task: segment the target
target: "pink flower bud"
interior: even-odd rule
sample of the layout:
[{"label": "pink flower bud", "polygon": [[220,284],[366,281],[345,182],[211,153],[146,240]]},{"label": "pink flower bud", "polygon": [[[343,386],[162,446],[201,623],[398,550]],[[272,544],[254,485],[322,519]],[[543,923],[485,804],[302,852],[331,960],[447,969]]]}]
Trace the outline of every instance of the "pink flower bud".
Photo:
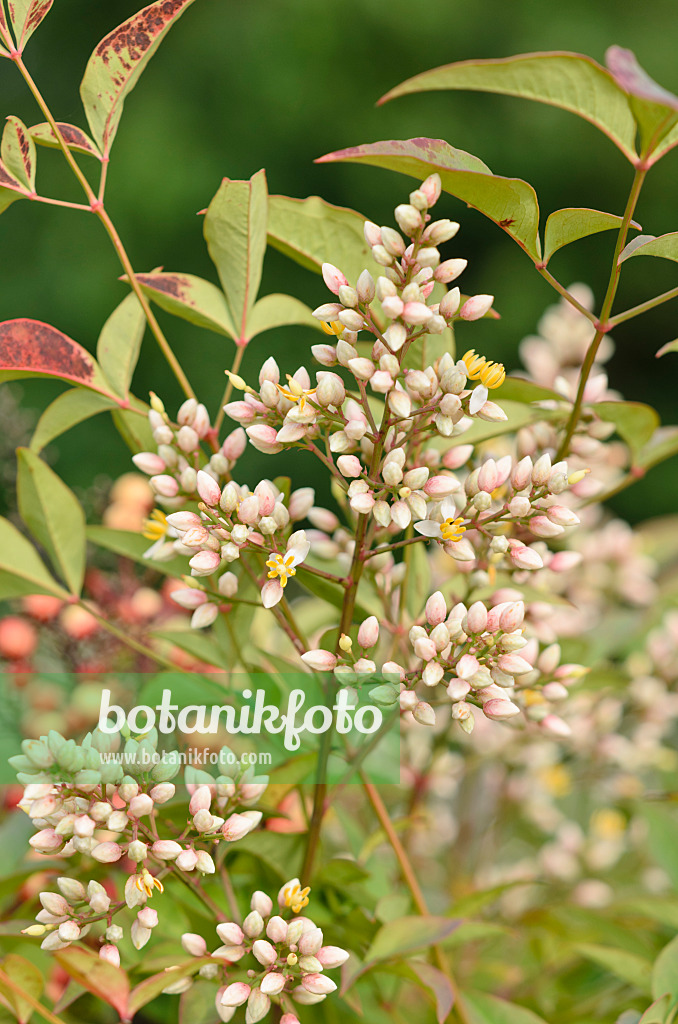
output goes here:
[{"label": "pink flower bud", "polygon": [[323,649],[313,649],[301,655],[301,659],[311,668],[317,671],[333,671],[337,663],[337,659],[335,655]]},{"label": "pink flower bud", "polygon": [[212,476],[200,469],[197,474],[197,490],[200,497],[208,506],[213,507],[218,506],[221,496],[221,490]]},{"label": "pink flower bud", "polygon": [[525,456],[513,469],[511,473],[511,482],[514,490],[519,491],[525,489],[531,481],[533,466],[532,460],[529,456]]},{"label": "pink flower bud", "polygon": [[233,842],[243,838],[246,834],[252,830],[252,823],[250,819],[241,814],[234,813],[227,818],[221,829],[224,839],[229,842]]},{"label": "pink flower bud", "polygon": [[61,848],[64,842],[63,838],[56,833],[54,829],[48,828],[40,831],[29,838],[29,845],[38,852],[45,853],[53,852]]},{"label": "pink flower bud", "polygon": [[188,564],[191,568],[193,576],[199,577],[211,575],[217,570],[221,562],[221,557],[219,553],[210,550],[197,552],[190,560]]},{"label": "pink flower bud", "polygon": [[524,545],[515,543],[510,546],[509,557],[512,563],[518,568],[530,570],[536,570],[543,567],[543,561],[540,555],[531,548]]},{"label": "pink flower bud", "polygon": [[201,590],[190,588],[174,591],[170,594],[171,600],[186,609],[193,610],[204,604],[207,600],[207,595]]},{"label": "pink flower bud", "polygon": [[491,308],[494,301],[494,295],[479,294],[471,297],[465,302],[460,311],[460,317],[465,320],[470,321],[476,320],[485,316]]},{"label": "pink flower bud", "polygon": [[181,511],[172,513],[167,516],[167,521],[168,525],[180,532],[184,533],[191,529],[199,528],[203,526],[203,522],[197,514],[187,511]]},{"label": "pink flower bud", "polygon": [[255,957],[262,966],[269,966],[273,964],[277,961],[277,952],[271,943],[266,940],[258,939],[253,944],[252,952]]},{"label": "pink flower bud", "polygon": [[179,856],[182,852],[182,848],[180,844],[171,840],[159,840],[152,844],[151,850],[154,856],[161,860],[173,860]]},{"label": "pink flower bud", "polygon": [[465,269],[468,261],[460,258],[444,260],[434,271],[434,278],[438,281],[445,284],[450,283],[458,278]]},{"label": "pink flower bud", "polygon": [[564,527],[557,525],[544,515],[537,515],[530,519],[528,525],[530,532],[536,536],[544,538],[551,538],[563,534]]},{"label": "pink flower bud", "polygon": [[246,436],[243,429],[240,427],[234,430],[227,436],[222,445],[221,452],[228,460],[232,462],[238,459],[244,452],[246,445]]},{"label": "pink flower bud", "polygon": [[490,493],[498,486],[498,476],[496,464],[493,459],[488,459],[480,468],[477,482],[480,490]]},{"label": "pink flower bud", "polygon": [[340,287],[348,285],[348,281],[344,274],[330,263],[322,263],[322,275],[326,285],[330,291],[336,295],[339,291]]},{"label": "pink flower bud", "polygon": [[475,656],[469,654],[465,654],[458,660],[456,667],[457,676],[465,680],[471,679],[480,668],[480,664]]},{"label": "pink flower bud", "polygon": [[150,477],[149,482],[152,489],[157,495],[168,498],[175,497],[179,490],[179,484],[173,477],[165,474]]},{"label": "pink flower bud", "polygon": [[250,904],[251,910],[258,912],[262,918],[270,915],[273,907],[273,902],[267,894],[258,890],[253,893]]},{"label": "pink flower bud", "polygon": [[427,726],[431,727],[435,725],[435,712],[431,705],[422,701],[417,703],[413,710],[413,716],[418,723]]},{"label": "pink flower bud", "polygon": [[487,626],[488,620],[488,613],[486,607],[480,600],[471,605],[467,614],[467,632],[474,634],[480,634],[484,632]]},{"label": "pink flower bud", "polygon": [[257,424],[245,429],[251,444],[259,451],[265,454],[276,454],[280,452],[283,446],[277,440],[277,433],[274,427],[264,424]]},{"label": "pink flower bud", "polygon": [[428,496],[437,500],[445,497],[451,494],[458,489],[458,483],[455,477],[451,475],[443,474],[434,476],[428,479],[423,489]]},{"label": "pink flower bud", "polygon": [[233,922],[225,922],[217,925],[216,930],[219,937],[226,946],[240,946],[244,941],[244,934],[240,926]]},{"label": "pink flower bud", "polygon": [[190,849],[184,851],[177,856],[176,863],[177,867],[184,871],[192,871],[196,866],[198,858],[196,851]]},{"label": "pink flower bud", "polygon": [[209,785],[201,785],[192,793],[189,805],[189,811],[192,816],[199,810],[209,810],[211,805],[212,793]]},{"label": "pink flower bud", "polygon": [[353,455],[340,455],[337,460],[337,466],[342,475],[349,478],[358,478],[361,474],[363,468],[359,459]]},{"label": "pink flower bud", "polygon": [[379,638],[379,623],[376,616],[370,616],[362,622],[358,632],[358,644],[363,648],[370,648],[376,645]]},{"label": "pink flower bud", "polygon": [[405,303],[402,314],[402,319],[407,323],[414,325],[422,325],[427,323],[433,315],[433,311],[423,302],[414,301]]},{"label": "pink flower bud", "polygon": [[236,982],[229,985],[224,991],[221,997],[221,1004],[225,1006],[231,1006],[236,1007],[244,1004],[248,999],[252,990],[250,986],[242,982]]},{"label": "pink flower bud", "polygon": [[517,601],[509,604],[507,608],[500,613],[499,625],[503,632],[510,633],[517,629],[522,623],[524,618],[525,608],[523,601]]},{"label": "pink flower bud", "polygon": [[488,719],[499,720],[513,717],[520,713],[520,708],[508,699],[492,699],[483,705],[483,712]]},{"label": "pink flower bud", "polygon": [[533,484],[538,487],[542,486],[547,483],[552,470],[552,465],[550,455],[545,452],[534,464],[531,476]]},{"label": "pink flower bud", "polygon": [[562,551],[556,553],[550,561],[548,567],[555,572],[565,572],[570,570],[580,564],[583,557],[581,553],[573,551]]},{"label": "pink flower bud", "polygon": [[129,804],[128,813],[130,817],[137,818],[150,814],[153,811],[154,803],[151,797],[147,794],[139,794],[132,799]]},{"label": "pink flower bud", "polygon": [[292,492],[288,505],[290,519],[295,520],[299,520],[304,519],[312,507],[315,499],[315,493],[313,488],[309,487],[303,487]]},{"label": "pink flower bud", "polygon": [[295,1015],[290,1013],[285,1013],[280,1019],[280,1024],[300,1024],[299,1019]]},{"label": "pink flower bud", "polygon": [[299,950],[302,955],[313,955],[322,947],[323,939],[323,934],[320,928],[311,928],[302,935],[298,942]]},{"label": "pink flower bud", "polygon": [[540,724],[543,729],[550,734],[559,738],[564,738],[569,737],[572,733],[570,726],[564,720],[558,716],[553,714],[549,714],[544,717]]},{"label": "pink flower bud", "polygon": [[200,935],[193,933],[184,933],[181,937],[181,944],[184,950],[190,955],[198,957],[205,956],[207,949],[207,945],[205,939]]},{"label": "pink flower bud", "polygon": [[421,185],[419,190],[423,195],[429,208],[435,205],[440,197],[442,188],[441,179],[438,173],[434,172],[425,179]]},{"label": "pink flower bud", "polygon": [[152,929],[158,925],[158,911],[150,907],[144,907],[137,913],[137,919],[142,927]]},{"label": "pink flower bud", "polygon": [[525,496],[514,496],[511,500],[508,506],[508,510],[513,517],[517,519],[522,518],[528,515],[531,509],[531,503],[529,498]]},{"label": "pink flower bud", "polygon": [[364,225],[364,234],[365,240],[370,247],[381,244],[381,229],[371,221],[367,220]]},{"label": "pink flower bud", "polygon": [[533,666],[524,658],[516,653],[507,653],[499,656],[497,664],[500,669],[512,676],[524,674],[533,670]]},{"label": "pink flower bud", "polygon": [[99,958],[116,967],[120,967],[120,954],[118,949],[113,944],[104,944],[99,951]]},{"label": "pink flower bud", "polygon": [[469,445],[459,445],[446,452],[442,460],[444,466],[448,469],[454,470],[459,468],[467,462],[473,453],[473,446]]},{"label": "pink flower bud", "polygon": [[114,842],[103,842],[95,846],[91,851],[91,856],[100,863],[113,863],[118,861],[122,856],[123,851],[119,844]]},{"label": "pink flower bud", "polygon": [[271,972],[262,979],[260,987],[261,992],[268,996],[279,994],[284,988],[287,980],[283,974],[275,972]]},{"label": "pink flower bud", "polygon": [[447,609],[445,599],[442,592],[438,591],[431,595],[428,599],[425,606],[425,613],[427,622],[432,626],[436,626],[444,621],[447,615]]},{"label": "pink flower bud", "polygon": [[315,973],[306,975],[302,978],[301,984],[308,992],[318,995],[326,995],[336,990],[337,986],[333,981],[322,974]]},{"label": "pink flower bud", "polygon": [[56,893],[48,892],[41,892],[38,896],[43,907],[47,912],[55,917],[61,917],[70,913],[70,907],[67,901],[63,896]]},{"label": "pink flower bud", "polygon": [[316,954],[317,958],[325,969],[332,969],[341,966],[349,959],[349,953],[345,950],[336,946],[323,946]]},{"label": "pink flower bud", "polygon": [[546,510],[546,515],[551,522],[563,527],[567,527],[574,526],[580,523],[579,517],[568,507],[559,505],[554,505]]},{"label": "pink flower bud", "polygon": [[166,467],[164,460],[157,453],[142,452],[133,456],[132,461],[138,469],[150,476],[157,474],[162,474]]},{"label": "pink flower bud", "polygon": [[270,1008],[271,1002],[269,997],[259,988],[252,990],[248,1001],[246,1019],[246,1024],[256,1024],[266,1016]]},{"label": "pink flower bud", "polygon": [[269,939],[274,943],[280,943],[285,941],[287,934],[288,926],[284,919],[278,916],[273,916],[268,922],[266,926],[266,933]]},{"label": "pink flower bud", "polygon": [[420,637],[415,640],[413,645],[416,656],[424,661],[428,661],[435,657],[437,653],[436,646],[433,640],[428,637]]}]

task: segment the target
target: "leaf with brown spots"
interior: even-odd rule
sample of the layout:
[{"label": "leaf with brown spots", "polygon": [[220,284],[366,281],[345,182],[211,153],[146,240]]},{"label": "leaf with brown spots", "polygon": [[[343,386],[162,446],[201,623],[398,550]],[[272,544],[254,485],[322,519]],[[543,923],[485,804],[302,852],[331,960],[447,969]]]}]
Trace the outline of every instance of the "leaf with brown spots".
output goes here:
[{"label": "leaf with brown spots", "polygon": [[8,8],[19,52],[23,51],[25,44],[44,19],[52,6],[54,0],[8,0]]},{"label": "leaf with brown spots", "polygon": [[161,308],[196,325],[233,338],[235,334],[235,329],[227,303],[222,291],[210,282],[193,275],[180,273],[156,273],[138,274],[137,279],[146,295]]},{"label": "leaf with brown spots", "polygon": [[35,146],[27,128],[17,116],[10,115],[4,128],[0,150],[3,165],[15,179],[31,193],[35,191],[36,157]]},{"label": "leaf with brown spots", "polygon": [[[57,122],[58,127],[69,149],[76,152],[92,156],[101,161],[102,157],[94,142],[86,133],[76,126],[62,122]],[[45,122],[29,127],[28,132],[36,144],[51,148],[59,148],[60,145],[55,136],[49,123]]]},{"label": "leaf with brown spots", "polygon": [[114,30],[98,44],[89,60],[80,88],[81,97],[93,137],[104,154],[108,155],[119,124],[125,98],[134,87],[146,65],[169,29],[194,0],[156,0]]},{"label": "leaf with brown spots", "polygon": [[114,398],[109,385],[96,361],[84,348],[55,328],[43,322],[22,318],[0,323],[0,381],[29,377],[42,376],[66,380]]}]

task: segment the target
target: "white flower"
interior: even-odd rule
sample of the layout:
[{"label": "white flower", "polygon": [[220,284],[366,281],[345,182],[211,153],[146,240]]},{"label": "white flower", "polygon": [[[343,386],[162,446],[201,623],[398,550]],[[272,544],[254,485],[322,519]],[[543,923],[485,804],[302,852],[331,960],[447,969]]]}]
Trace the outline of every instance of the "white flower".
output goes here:
[{"label": "white flower", "polygon": [[423,536],[437,539],[446,542],[459,542],[466,528],[462,524],[464,519],[455,516],[457,509],[452,499],[446,498],[440,505],[439,513],[443,522],[429,519],[423,520],[414,524],[414,529]]},{"label": "white flower", "polygon": [[291,535],[284,555],[277,553],[272,554],[265,564],[269,567],[268,580],[262,589],[262,600],[264,607],[270,608],[276,605],[282,598],[288,578],[296,574],[296,566],[303,562],[307,555],[311,545],[306,539],[305,531],[301,530]]}]

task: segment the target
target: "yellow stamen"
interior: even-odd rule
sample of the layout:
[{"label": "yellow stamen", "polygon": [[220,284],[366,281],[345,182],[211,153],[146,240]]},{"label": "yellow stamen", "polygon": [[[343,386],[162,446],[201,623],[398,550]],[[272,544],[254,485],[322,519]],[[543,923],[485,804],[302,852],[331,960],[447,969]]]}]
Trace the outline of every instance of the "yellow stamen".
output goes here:
[{"label": "yellow stamen", "polygon": [[280,554],[274,554],[265,563],[272,570],[267,573],[269,579],[279,578],[281,586],[285,588],[288,577],[296,575],[296,570],[293,563],[295,559],[293,555],[284,556]]},{"label": "yellow stamen", "polygon": [[144,867],[141,873],[135,880],[135,885],[138,890],[145,893],[148,899],[152,897],[154,888],[157,888],[160,893],[164,893],[164,887],[160,880],[156,878]]},{"label": "yellow stamen", "polygon": [[307,398],[315,395],[317,389],[312,389],[304,390],[301,386],[291,375],[287,374],[288,387],[286,388],[277,383],[276,386],[279,392],[289,401],[299,405],[300,412],[304,411]]},{"label": "yellow stamen", "polygon": [[449,541],[456,542],[460,541],[467,528],[462,525],[463,521],[461,517],[454,519],[450,517],[441,524],[441,535],[445,541]]},{"label": "yellow stamen", "polygon": [[166,517],[163,511],[156,508],[151,512],[149,517],[143,521],[143,530],[142,535],[149,540],[156,541],[162,538],[167,533],[168,527]]},{"label": "yellow stamen", "polygon": [[286,886],[283,892],[283,898],[286,906],[290,908],[296,915],[309,904],[310,887],[301,888],[299,884]]},{"label": "yellow stamen", "polygon": [[322,329],[327,335],[339,337],[344,332],[344,325],[337,321],[326,323],[321,321],[320,324]]},{"label": "yellow stamen", "polygon": [[503,364],[488,361],[486,366],[482,371],[480,375],[481,383],[489,389],[496,389],[503,383],[506,377],[506,373]]},{"label": "yellow stamen", "polygon": [[466,351],[462,359],[467,369],[468,378],[472,380],[480,380],[483,385],[490,389],[498,388],[504,382],[506,375],[503,364],[496,363],[476,354],[474,349]]},{"label": "yellow stamen", "polygon": [[468,378],[472,380],[479,379],[486,366],[487,362],[484,357],[476,355],[475,350],[471,349],[466,352],[462,358],[462,360],[466,366]]}]

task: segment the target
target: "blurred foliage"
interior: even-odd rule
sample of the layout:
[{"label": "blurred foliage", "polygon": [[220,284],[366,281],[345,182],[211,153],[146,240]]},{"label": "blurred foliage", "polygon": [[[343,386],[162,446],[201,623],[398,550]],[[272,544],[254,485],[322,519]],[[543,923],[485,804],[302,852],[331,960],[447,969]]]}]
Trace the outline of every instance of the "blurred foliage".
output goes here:
[{"label": "blurred foliage", "polygon": [[[678,12],[672,0],[654,0],[642,12],[629,2],[594,6],[579,0],[541,10],[527,0],[485,8],[439,0],[415,7],[406,0],[332,0],[310,6],[307,0],[201,1],[191,8],[154,57],[140,89],[129,98],[114,150],[109,180],[109,208],[139,272],[159,266],[214,278],[196,213],[207,205],[223,176],[245,178],[264,165],[272,191],[300,197],[316,193],[333,202],[354,207],[383,224],[411,185],[392,174],[352,165],[313,166],[314,157],[343,146],[389,138],[440,137],[481,157],[497,173],[524,177],[536,188],[544,214],[563,206],[590,206],[621,214],[632,171],[614,147],[592,127],[564,112],[515,99],[463,92],[409,96],[377,109],[376,99],[403,78],[450,61],[551,49],[579,51],[601,61],[608,44],[631,46],[652,75],[669,88],[677,88],[674,41]],[[98,222],[78,212],[19,203],[0,218],[3,284],[0,294],[0,318],[24,316],[47,320],[92,350],[102,322],[124,295],[117,262]],[[461,220],[463,229],[448,251],[469,258],[468,289],[493,292],[503,320],[475,325],[475,346],[513,367],[518,340],[531,332],[554,295],[514,245],[479,214],[446,196],[439,212]],[[98,5],[74,0],[55,4],[44,27],[28,44],[27,63],[59,118],[85,125],[77,90],[88,55],[99,39],[138,8],[132,0]],[[666,422],[675,418],[671,375],[673,354],[657,365],[653,353],[676,335],[674,303],[614,332],[619,351],[611,366],[611,384],[628,397],[655,405]],[[52,456],[70,485],[87,487],[104,463],[112,475],[129,468],[129,460],[107,417],[99,417],[60,440]],[[232,361],[232,342],[159,314],[192,382],[214,411],[221,392],[221,371]],[[585,279],[601,298],[614,239],[611,234],[590,238],[557,254],[551,269],[565,283]],[[674,153],[651,173],[636,215],[646,233],[673,231],[678,217]],[[675,460],[614,500],[615,510],[633,520],[672,510],[678,470]],[[624,309],[676,284],[673,264],[646,258],[626,268],[621,290]],[[269,251],[262,291],[289,291],[313,306],[327,297],[321,281]],[[245,355],[245,375],[254,373],[267,355],[287,347],[294,355],[285,369],[292,371],[305,357],[312,331],[286,327],[257,340]],[[179,391],[149,336],[134,383],[138,395],[152,388],[177,405]],[[3,61],[0,78],[6,108],[30,124],[42,120],[15,69]],[[40,150],[39,161],[44,193],[80,198],[59,152]],[[41,407],[58,391],[55,385],[32,381],[24,384],[27,405]],[[257,456],[250,461],[251,482],[271,472],[269,458]],[[310,461],[285,455],[301,484]]]}]

